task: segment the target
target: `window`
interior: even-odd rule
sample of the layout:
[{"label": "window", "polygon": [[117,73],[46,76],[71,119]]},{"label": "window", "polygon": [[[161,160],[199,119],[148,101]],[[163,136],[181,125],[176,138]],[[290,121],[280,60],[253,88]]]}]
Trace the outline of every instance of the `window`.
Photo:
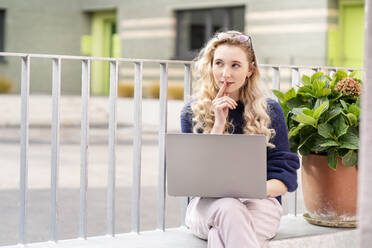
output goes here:
[{"label": "window", "polygon": [[[5,35],[5,10],[0,9],[0,52],[2,52],[4,51]],[[0,57],[0,61],[5,61],[5,57],[1,56]]]},{"label": "window", "polygon": [[177,11],[177,23],[176,58],[179,59],[193,59],[197,54],[199,50],[210,37],[217,31],[221,31],[233,29],[240,31],[244,31],[244,15],[245,9],[242,5],[241,7],[221,8]]}]

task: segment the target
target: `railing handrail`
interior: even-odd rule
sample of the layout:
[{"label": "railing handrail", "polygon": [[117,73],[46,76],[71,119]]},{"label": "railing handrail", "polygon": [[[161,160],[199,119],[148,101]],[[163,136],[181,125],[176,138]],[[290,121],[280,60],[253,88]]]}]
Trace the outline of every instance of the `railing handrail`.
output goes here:
[{"label": "railing handrail", "polygon": [[[52,54],[45,54],[27,53],[5,52],[0,52],[0,56],[20,57],[24,57],[28,56],[31,58],[43,58],[56,59],[61,58],[59,59],[76,60],[89,60],[108,61],[115,62],[113,61],[128,62],[140,62],[147,63],[145,62],[156,63],[164,63],[187,64],[192,64],[195,62],[191,60],[176,60],[154,59],[146,59],[124,58],[101,57],[87,56],[64,55]],[[337,66],[330,66],[308,65],[293,65],[285,64],[287,65],[279,64],[259,64],[259,67],[276,68],[281,68],[296,69],[294,68],[303,69],[312,69],[341,70],[346,70],[351,71],[358,70],[362,71],[364,68],[360,68]]]},{"label": "railing handrail", "polygon": [[90,60],[115,62],[116,61],[123,62],[144,63],[148,62],[153,63],[164,63],[185,64],[191,64],[194,62],[192,61],[174,60],[152,59],[146,59],[124,58],[118,58],[104,57],[82,56],[65,55],[47,54],[42,54],[24,53],[4,52],[0,52],[0,56],[21,57],[39,58],[56,59],[61,58],[59,59],[74,60],[85,60],[92,61]]}]

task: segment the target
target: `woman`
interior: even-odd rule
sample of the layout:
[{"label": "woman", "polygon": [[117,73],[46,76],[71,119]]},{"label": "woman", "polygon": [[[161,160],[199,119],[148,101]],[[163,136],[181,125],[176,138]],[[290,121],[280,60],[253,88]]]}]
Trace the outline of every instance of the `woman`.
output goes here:
[{"label": "woman", "polygon": [[181,114],[181,122],[182,132],[189,133],[194,132],[210,134],[223,134],[227,133],[240,134],[265,134],[267,142],[267,199],[204,198],[194,197],[188,206],[186,216],[186,224],[194,235],[208,240],[208,247],[262,247],[266,241],[274,237],[279,226],[282,213],[281,196],[288,191],[294,191],[297,187],[297,176],[296,171],[299,167],[299,160],[296,154],[290,152],[286,126],[283,112],[279,104],[267,97],[264,89],[259,82],[259,72],[256,57],[252,45],[251,37],[236,31],[229,31],[216,34],[201,51],[195,63],[195,71],[197,76],[199,89],[189,104],[184,107]]}]

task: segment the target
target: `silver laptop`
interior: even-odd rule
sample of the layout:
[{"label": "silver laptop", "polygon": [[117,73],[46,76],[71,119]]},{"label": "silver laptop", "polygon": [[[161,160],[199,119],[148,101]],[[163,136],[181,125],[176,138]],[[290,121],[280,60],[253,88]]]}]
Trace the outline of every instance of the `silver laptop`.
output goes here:
[{"label": "silver laptop", "polygon": [[166,154],[167,184],[168,194],[172,196],[190,196],[213,197],[260,198],[258,199],[266,198],[266,139],[264,135],[249,135],[245,134],[237,135],[192,134],[177,133],[177,134],[168,133],[166,136]]}]

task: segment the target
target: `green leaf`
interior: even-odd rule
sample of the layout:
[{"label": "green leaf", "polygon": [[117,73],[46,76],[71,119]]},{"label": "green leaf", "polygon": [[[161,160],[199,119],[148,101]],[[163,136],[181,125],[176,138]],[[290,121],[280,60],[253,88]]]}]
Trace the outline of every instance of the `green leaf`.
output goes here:
[{"label": "green leaf", "polygon": [[349,151],[349,149],[341,148],[337,148],[337,150],[340,157],[341,155],[341,157],[346,155]]},{"label": "green leaf", "polygon": [[275,96],[281,101],[283,102],[284,100],[284,93],[278,90],[273,89],[272,91]]},{"label": "green leaf", "polygon": [[291,99],[287,101],[287,106],[290,108],[296,108],[300,107],[305,104],[302,100],[300,96],[298,96],[296,97]]},{"label": "green leaf", "polygon": [[358,125],[358,121],[357,117],[353,114],[352,113],[348,113],[347,115],[346,113],[346,116],[348,120],[350,125],[352,126],[356,126]]},{"label": "green leaf", "polygon": [[297,94],[303,95],[310,94],[312,95],[312,85],[310,84],[308,85],[304,85],[299,88],[297,92]]},{"label": "green leaf", "polygon": [[361,98],[359,98],[361,97],[357,98],[356,103],[356,104],[360,109],[360,104]]},{"label": "green leaf", "polygon": [[287,101],[295,97],[296,97],[296,92],[294,88],[291,88],[291,89],[287,91],[284,95],[284,101]]},{"label": "green leaf", "polygon": [[357,127],[351,127],[351,125],[348,129],[348,132],[350,132],[354,134],[354,135],[359,137],[359,128]]},{"label": "green leaf", "polygon": [[298,149],[299,153],[303,156],[306,156],[310,154],[311,150],[310,152],[310,148],[309,150],[306,146],[302,146]]},{"label": "green leaf", "polygon": [[329,101],[327,101],[329,100],[325,101],[318,107],[314,110],[314,114],[313,116],[316,121],[318,121],[319,118],[321,114],[325,112],[328,109],[329,105]]},{"label": "green leaf", "polygon": [[326,84],[324,81],[321,81],[317,79],[315,81],[314,79],[313,86],[313,96],[314,94],[316,98],[318,98],[322,97],[322,89],[325,88]]},{"label": "green leaf", "polygon": [[355,149],[359,149],[359,138],[357,135],[350,131],[347,132],[347,133],[340,137],[340,140],[341,144],[340,148]]},{"label": "green leaf", "polygon": [[350,166],[348,167],[356,165],[358,161],[358,156],[357,152],[353,151],[355,150],[350,150],[347,154],[342,157],[342,163],[346,166]]},{"label": "green leaf", "polygon": [[343,96],[342,93],[334,91],[328,96],[328,97],[330,101],[335,101],[342,97]]},{"label": "green leaf", "polygon": [[360,113],[360,109],[356,104],[352,104],[351,106],[350,104],[348,111],[353,114],[358,118],[356,119],[359,119]]},{"label": "green leaf", "polygon": [[350,77],[354,78],[359,71],[357,70],[353,71],[349,74],[349,78]]},{"label": "green leaf", "polygon": [[306,108],[294,108],[291,110],[291,114],[292,113],[295,115],[303,115],[303,110]]},{"label": "green leaf", "polygon": [[323,123],[318,125],[318,134],[325,138],[332,138],[333,136],[334,131],[332,125],[331,125],[327,123]]},{"label": "green leaf", "polygon": [[314,111],[310,109],[304,108],[303,110],[303,114],[313,117],[314,113]]},{"label": "green leaf", "polygon": [[340,100],[340,102],[342,106],[344,109],[348,109],[348,107],[345,101],[344,100]]},{"label": "green leaf", "polygon": [[337,70],[336,75],[341,78],[348,77],[348,72],[345,70]]},{"label": "green leaf", "polygon": [[318,98],[320,97],[324,97],[330,95],[331,93],[331,89],[325,88],[321,88],[323,89],[318,89],[316,92],[315,96]]},{"label": "green leaf", "polygon": [[340,114],[341,114],[342,110],[339,106],[336,106],[334,107],[325,113],[325,118],[326,122],[328,122],[332,120],[334,118]]},{"label": "green leaf", "polygon": [[337,117],[333,123],[333,125],[335,129],[335,133],[337,138],[341,137],[342,136],[347,133],[348,127],[349,127],[345,122],[345,121],[341,114],[340,116]]},{"label": "green leaf", "polygon": [[314,118],[307,115],[298,115],[294,117],[294,120],[298,122],[302,123],[306,125],[310,125],[314,127],[316,127],[316,120]]},{"label": "green leaf", "polygon": [[305,125],[301,124],[297,125],[299,126],[293,128],[289,131],[288,136],[289,139],[297,135],[299,132]]},{"label": "green leaf", "polygon": [[298,147],[300,148],[305,145],[310,138],[317,133],[310,133],[304,132],[307,134],[303,136],[300,134],[301,142]]},{"label": "green leaf", "polygon": [[313,133],[301,141],[303,142],[299,145],[299,149],[303,147],[305,147],[311,151],[312,152],[318,153],[323,151],[327,149],[328,148],[323,147],[320,147],[320,144],[325,142],[327,140],[324,138],[317,133]]},{"label": "green leaf", "polygon": [[326,142],[326,139],[319,135],[320,134],[315,133],[315,134],[311,136],[311,138],[307,141],[305,145],[313,152],[318,153],[323,152],[328,149],[326,148],[328,147],[323,147],[320,145]]},{"label": "green leaf", "polygon": [[332,147],[339,146],[339,143],[335,142],[337,141],[331,140],[327,140],[327,141],[320,144],[319,146],[321,147],[325,147],[329,148],[327,147]]},{"label": "green leaf", "polygon": [[320,97],[322,98],[318,98],[315,103],[313,108],[314,110],[316,109],[325,102],[329,102],[328,98],[326,97]]},{"label": "green leaf", "polygon": [[327,156],[327,161],[328,165],[331,169],[336,170],[338,161],[338,154],[336,149],[331,149],[333,150],[328,151]]},{"label": "green leaf", "polygon": [[305,84],[311,84],[310,76],[309,78],[307,75],[303,75],[302,78],[302,80],[301,81]]},{"label": "green leaf", "polygon": [[311,77],[311,81],[313,84],[314,80],[315,80],[319,78],[324,76],[324,73],[322,72],[318,72],[314,73]]}]

